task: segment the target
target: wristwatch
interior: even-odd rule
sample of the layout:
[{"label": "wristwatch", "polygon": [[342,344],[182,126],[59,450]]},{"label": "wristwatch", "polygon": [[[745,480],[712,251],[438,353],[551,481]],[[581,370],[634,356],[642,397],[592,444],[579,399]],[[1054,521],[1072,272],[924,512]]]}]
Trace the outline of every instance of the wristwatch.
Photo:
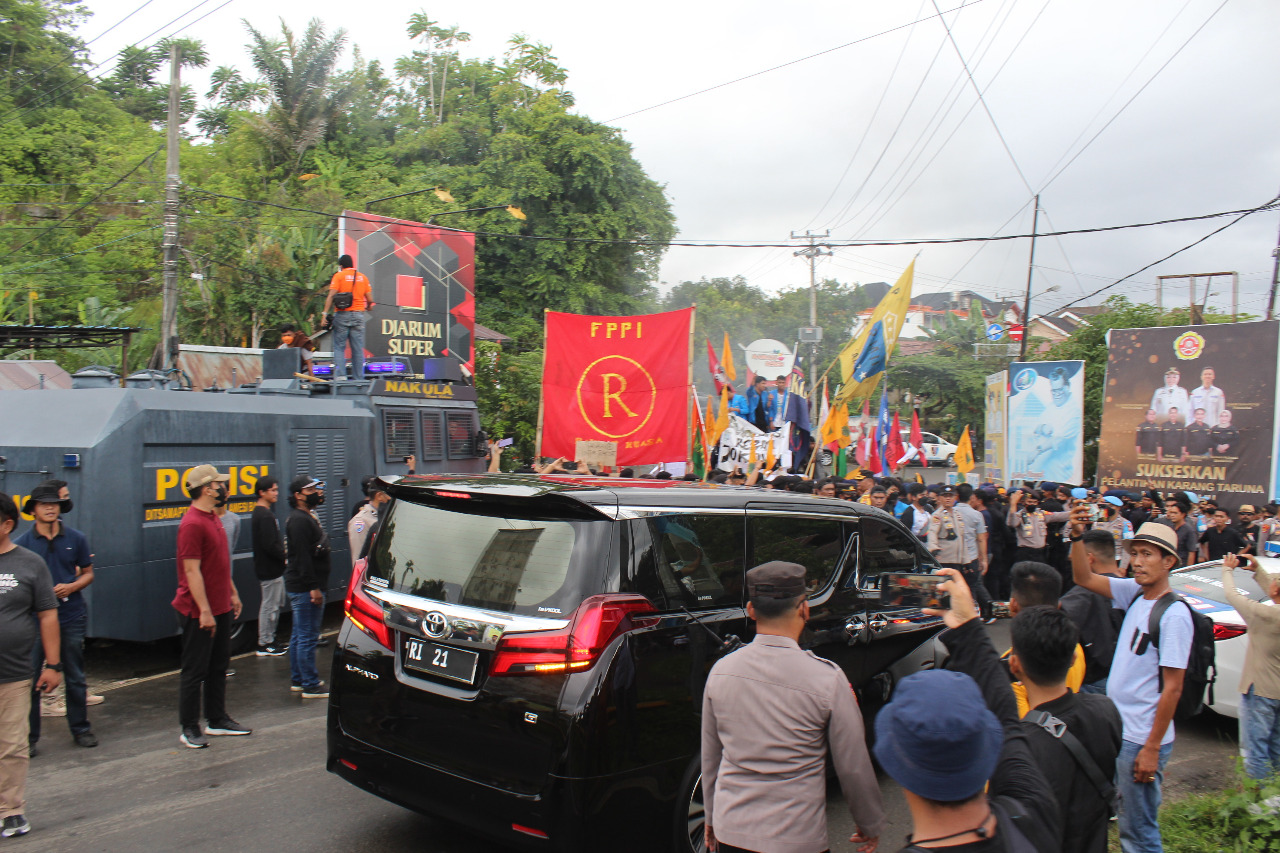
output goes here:
[{"label": "wristwatch", "polygon": [[63,663],[50,663],[46,662],[43,667],[58,673],[63,673]]}]

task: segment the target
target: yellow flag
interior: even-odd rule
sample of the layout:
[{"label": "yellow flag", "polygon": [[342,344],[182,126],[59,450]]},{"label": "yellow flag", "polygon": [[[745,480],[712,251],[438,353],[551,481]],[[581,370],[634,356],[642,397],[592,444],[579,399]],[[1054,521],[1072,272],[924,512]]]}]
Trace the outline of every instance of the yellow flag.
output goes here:
[{"label": "yellow flag", "polygon": [[749,451],[749,457],[748,461],[750,466],[755,467],[758,463],[758,454],[755,440],[753,438],[750,444]]},{"label": "yellow flag", "polygon": [[876,322],[883,323],[886,363],[894,351],[898,337],[903,327],[911,299],[914,273],[914,259],[908,266],[868,319],[859,333],[839,354],[839,358],[844,385],[837,398],[837,402],[845,402],[856,397],[867,397],[875,390],[880,378],[879,372],[862,382],[852,381],[853,368]]},{"label": "yellow flag", "polygon": [[513,217],[519,220],[525,220],[528,218],[520,208],[513,206],[507,206],[506,211]]},{"label": "yellow flag", "polygon": [[970,435],[968,426],[966,426],[957,447],[955,454],[955,462],[958,473],[966,474],[974,469],[975,465],[972,449]]},{"label": "yellow flag", "polygon": [[446,190],[437,186],[433,191],[434,195],[440,200],[445,202],[454,203],[455,201],[454,197]]},{"label": "yellow flag", "polygon": [[849,411],[846,403],[841,402],[832,412],[834,423],[833,427],[834,439],[841,449],[847,448],[851,443],[851,438],[848,431]]},{"label": "yellow flag", "polygon": [[705,416],[702,422],[702,432],[704,443],[705,444],[714,425],[715,417],[713,406],[713,399],[711,395],[708,395]]},{"label": "yellow flag", "polygon": [[776,458],[772,438],[770,438],[766,450],[765,471],[772,471],[776,463]]},{"label": "yellow flag", "polygon": [[714,434],[711,440],[714,443],[718,443],[721,436],[727,429],[729,425],[729,404],[728,387],[722,388],[719,410],[715,423]]},{"label": "yellow flag", "polygon": [[722,368],[730,381],[736,381],[736,370],[734,365],[729,336],[726,330],[724,335],[722,363]]}]

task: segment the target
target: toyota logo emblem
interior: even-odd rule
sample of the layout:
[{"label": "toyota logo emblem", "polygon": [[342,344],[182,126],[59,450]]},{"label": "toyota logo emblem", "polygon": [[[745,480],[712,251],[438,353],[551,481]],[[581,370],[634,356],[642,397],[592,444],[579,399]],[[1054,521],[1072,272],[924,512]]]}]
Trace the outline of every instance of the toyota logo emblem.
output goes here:
[{"label": "toyota logo emblem", "polygon": [[448,628],[448,624],[446,616],[442,613],[437,611],[433,611],[425,615],[422,619],[422,629],[427,636],[435,638],[442,638],[446,635]]}]

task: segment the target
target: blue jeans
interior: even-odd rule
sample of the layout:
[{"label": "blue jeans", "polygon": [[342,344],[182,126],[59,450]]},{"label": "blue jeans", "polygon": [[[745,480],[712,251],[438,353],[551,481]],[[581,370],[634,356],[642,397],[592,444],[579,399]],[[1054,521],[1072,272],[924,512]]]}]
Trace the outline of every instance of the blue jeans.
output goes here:
[{"label": "blue jeans", "polygon": [[1107,679],[1105,677],[1094,682],[1082,684],[1078,692],[1096,694],[1106,695],[1107,691]]},{"label": "blue jeans", "polygon": [[1246,773],[1251,779],[1264,779],[1280,770],[1280,700],[1272,699],[1255,695],[1254,688],[1251,684],[1249,691],[1241,696],[1239,726],[1241,752]]},{"label": "blue jeans", "polygon": [[304,690],[310,691],[319,687],[320,680],[316,664],[316,646],[320,631],[323,606],[311,603],[310,593],[295,593],[289,592],[289,596],[293,618],[293,624],[290,642],[289,654],[292,684],[302,686]]},{"label": "blue jeans", "polygon": [[[86,618],[82,616],[65,622],[60,621],[62,676],[65,683],[66,699],[66,716],[72,735],[90,731],[91,726],[87,718],[87,690],[84,663],[84,640],[86,629]],[[32,743],[39,739],[41,732],[40,697],[33,692],[33,699],[29,717],[30,724],[29,739]],[[38,641],[34,644],[33,659],[34,678],[38,679],[45,661],[42,643]]]},{"label": "blue jeans", "polygon": [[1164,745],[1159,750],[1158,769],[1153,783],[1138,783],[1133,780],[1133,767],[1142,745],[1124,740],[1116,764],[1116,786],[1122,799],[1118,822],[1122,853],[1162,853],[1163,849],[1157,817],[1162,797],[1163,772],[1172,749],[1172,743]]},{"label": "blue jeans", "polygon": [[364,352],[366,313],[358,311],[335,311],[333,319],[333,345],[334,371],[332,378],[337,381],[346,378],[347,363],[345,353],[348,341],[352,350],[353,378],[359,380],[364,378]]}]

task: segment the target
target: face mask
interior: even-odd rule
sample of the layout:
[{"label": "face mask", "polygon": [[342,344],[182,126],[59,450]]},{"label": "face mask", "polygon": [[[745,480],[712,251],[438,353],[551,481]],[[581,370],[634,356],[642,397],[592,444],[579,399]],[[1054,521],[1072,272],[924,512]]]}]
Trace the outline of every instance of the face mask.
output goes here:
[{"label": "face mask", "polygon": [[61,510],[62,514],[66,514],[70,512],[73,507],[73,503],[71,499],[66,499],[61,501]]},{"label": "face mask", "polygon": [[229,495],[229,490],[223,486],[218,489],[217,497],[215,503],[215,507],[223,507],[228,503]]},{"label": "face mask", "polygon": [[323,493],[314,493],[305,496],[305,500],[308,507],[313,508],[320,506],[324,503],[325,497]]}]

